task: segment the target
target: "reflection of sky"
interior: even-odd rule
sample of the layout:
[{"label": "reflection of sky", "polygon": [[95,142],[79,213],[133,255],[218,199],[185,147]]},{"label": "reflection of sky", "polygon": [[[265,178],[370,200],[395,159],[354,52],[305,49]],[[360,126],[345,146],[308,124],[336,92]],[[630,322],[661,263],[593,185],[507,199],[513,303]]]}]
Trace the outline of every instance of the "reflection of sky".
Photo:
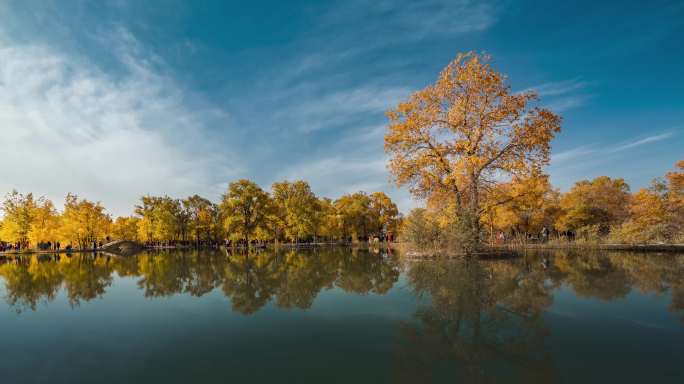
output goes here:
[{"label": "reflection of sky", "polygon": [[462,0],[333,1],[191,2],[170,0],[161,5],[141,1],[5,1],[0,6],[0,130],[4,163],[22,166],[0,167],[0,191],[2,195],[13,188],[47,195],[59,204],[69,190],[102,203],[115,214],[129,214],[139,196],[147,193],[186,196],[196,192],[216,201],[230,180],[249,176],[265,187],[280,179],[307,178],[317,194],[335,198],[345,192],[386,190],[405,210],[414,205],[406,191],[398,191],[389,185],[381,139],[387,122],[383,112],[413,91],[426,86],[458,52],[475,49],[493,54],[495,67],[510,75],[512,90],[537,89],[544,103],[563,115],[563,131],[554,144],[554,165],[549,169],[554,184],[564,189],[577,179],[605,174],[626,178],[637,189],[671,168],[684,146],[682,84],[684,5],[679,1],[584,1],[539,3],[534,1]]},{"label": "reflection of sky", "polygon": [[640,327],[656,329],[666,332],[684,334],[684,328],[679,321],[679,313],[665,310],[670,304],[672,299],[669,292],[659,295],[642,293],[637,290],[633,289],[624,297],[608,301],[592,298],[581,298],[576,296],[571,287],[565,285],[554,294],[554,304],[546,311],[551,315],[570,319],[589,324],[600,322],[620,323],[628,327]]},{"label": "reflection of sky", "polygon": [[660,295],[642,294],[633,290],[623,298],[607,301],[577,297],[568,286],[564,286],[554,294],[554,303],[544,316],[550,336],[547,342],[560,370],[560,375],[570,382],[587,382],[586,372],[592,372],[590,382],[652,382],[674,383],[682,381],[681,359],[684,354],[684,326],[679,322],[678,314],[667,310],[672,298],[669,293]]}]

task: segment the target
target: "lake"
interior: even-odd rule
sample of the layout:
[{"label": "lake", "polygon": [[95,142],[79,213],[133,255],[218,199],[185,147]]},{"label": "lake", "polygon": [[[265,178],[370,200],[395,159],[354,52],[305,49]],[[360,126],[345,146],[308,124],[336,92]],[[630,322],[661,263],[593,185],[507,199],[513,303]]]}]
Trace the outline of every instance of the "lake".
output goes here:
[{"label": "lake", "polygon": [[220,251],[152,251],[125,258],[88,254],[56,257],[26,257],[20,262],[0,260],[0,371],[2,383],[177,383],[200,382],[270,383],[442,383],[447,382],[684,383],[684,254],[595,253],[583,251],[526,254],[513,259],[473,261],[447,260],[407,261],[391,249],[361,250],[333,247],[310,250],[263,251],[249,254]]}]

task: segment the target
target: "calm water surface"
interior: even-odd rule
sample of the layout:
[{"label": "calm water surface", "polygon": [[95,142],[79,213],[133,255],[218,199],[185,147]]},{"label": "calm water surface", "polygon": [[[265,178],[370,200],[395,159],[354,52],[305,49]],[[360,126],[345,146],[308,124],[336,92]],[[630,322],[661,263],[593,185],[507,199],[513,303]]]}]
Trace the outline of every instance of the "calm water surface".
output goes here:
[{"label": "calm water surface", "polygon": [[297,383],[588,382],[684,382],[684,255],[644,255],[624,253],[591,254],[576,252],[525,255],[513,260],[403,262],[397,253],[334,248],[317,250],[229,254],[219,251],[146,253],[127,258],[86,255],[63,256],[59,259],[30,257],[19,263],[0,260],[0,370],[2,383],[84,383],[293,382]]}]

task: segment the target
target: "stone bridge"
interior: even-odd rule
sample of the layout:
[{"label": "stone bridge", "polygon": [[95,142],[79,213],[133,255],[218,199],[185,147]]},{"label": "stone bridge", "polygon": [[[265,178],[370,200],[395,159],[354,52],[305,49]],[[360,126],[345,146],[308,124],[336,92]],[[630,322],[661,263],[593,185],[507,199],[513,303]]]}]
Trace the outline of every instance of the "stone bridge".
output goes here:
[{"label": "stone bridge", "polygon": [[109,253],[122,256],[128,256],[133,255],[146,248],[144,246],[138,243],[132,241],[126,240],[116,240],[100,246],[98,250]]}]

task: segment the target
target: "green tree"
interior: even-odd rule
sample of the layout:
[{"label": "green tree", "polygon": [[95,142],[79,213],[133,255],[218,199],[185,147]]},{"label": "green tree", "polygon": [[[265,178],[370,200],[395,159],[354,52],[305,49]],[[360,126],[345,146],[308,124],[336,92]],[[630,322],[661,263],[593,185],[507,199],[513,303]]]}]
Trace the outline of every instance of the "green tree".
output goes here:
[{"label": "green tree", "polygon": [[341,215],[339,215],[331,199],[327,198],[321,198],[318,202],[319,209],[317,212],[318,217],[317,222],[319,223],[318,234],[328,238],[328,240],[332,240],[341,236],[342,236],[341,225]]},{"label": "green tree", "polygon": [[189,230],[194,236],[196,242],[203,240],[210,240],[213,238],[212,234],[213,234],[217,208],[211,201],[197,195],[190,196],[182,201],[183,208],[188,216],[189,222]]},{"label": "green tree", "polygon": [[356,192],[358,193],[343,195],[333,203],[338,214],[343,234],[352,238],[352,242],[356,242],[361,237],[366,237],[373,226],[371,213],[370,209],[371,201],[368,195],[363,192]]},{"label": "green tree", "polygon": [[272,184],[272,196],[274,204],[274,208],[278,222],[282,227],[284,235],[293,242],[297,242],[301,239],[310,236],[315,236],[318,228],[318,215],[319,207],[317,198],[310,188],[309,184],[304,181],[300,181],[291,182],[285,181]]},{"label": "green tree", "polygon": [[156,241],[183,240],[187,239],[189,224],[189,215],[183,208],[180,200],[171,198],[167,196],[160,197],[150,196],[145,196],[141,198],[141,204],[136,207],[135,211],[141,218],[139,225],[139,235],[142,240],[147,241]]},{"label": "green tree", "polygon": [[229,184],[228,191],[223,197],[220,205],[220,209],[224,217],[224,227],[231,239],[236,240],[244,240],[247,244],[257,236],[258,231],[268,232],[268,219],[272,211],[272,204],[269,195],[264,191],[255,183],[245,179],[240,180]]}]

